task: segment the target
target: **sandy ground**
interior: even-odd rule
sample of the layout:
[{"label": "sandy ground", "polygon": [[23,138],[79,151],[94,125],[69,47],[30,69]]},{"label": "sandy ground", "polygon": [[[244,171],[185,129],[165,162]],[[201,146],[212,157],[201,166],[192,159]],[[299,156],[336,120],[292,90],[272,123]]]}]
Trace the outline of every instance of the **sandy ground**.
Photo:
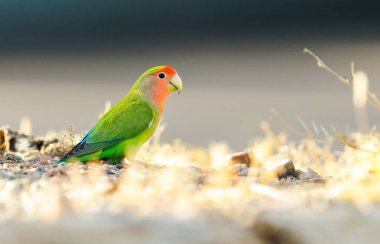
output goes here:
[{"label": "sandy ground", "polygon": [[[0,152],[0,239],[2,243],[163,243],[378,243],[377,227],[380,223],[378,191],[380,187],[378,151],[380,143],[378,134],[367,136],[353,133],[345,136],[346,145],[341,151],[333,148],[333,138],[318,139],[315,134],[298,142],[290,141],[284,133],[274,134],[266,124],[261,124],[265,137],[255,139],[248,151],[232,154],[226,144],[214,144],[207,148],[187,146],[178,140],[171,144],[159,142],[159,132],[138,154],[139,161],[113,165],[102,162],[94,162],[86,164],[53,164],[62,154],[81,138],[71,130],[48,137],[38,137],[23,134],[4,128],[0,132],[0,148],[6,152]],[[353,143],[359,147],[353,149]]]}]

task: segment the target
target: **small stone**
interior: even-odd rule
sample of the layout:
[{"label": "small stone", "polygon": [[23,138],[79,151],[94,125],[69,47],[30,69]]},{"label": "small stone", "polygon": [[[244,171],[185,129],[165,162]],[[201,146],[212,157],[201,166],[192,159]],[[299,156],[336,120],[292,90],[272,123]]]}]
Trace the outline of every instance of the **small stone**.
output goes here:
[{"label": "small stone", "polygon": [[5,159],[10,161],[14,161],[19,163],[24,161],[20,156],[10,153],[6,153],[5,155]]},{"label": "small stone", "polygon": [[15,176],[13,172],[7,171],[6,171],[4,175],[4,177],[10,179],[10,180],[15,179]]},{"label": "small stone", "polygon": [[118,163],[120,164],[116,164],[115,167],[117,169],[123,169],[124,168],[124,164],[122,163]]},{"label": "small stone", "polygon": [[37,162],[41,160],[41,159],[40,155],[35,154],[35,155],[28,156],[24,158],[24,161],[29,162]]},{"label": "small stone", "polygon": [[249,171],[249,167],[248,169],[247,165],[243,164],[237,164],[233,166],[232,169],[235,174],[239,176],[248,176]]},{"label": "small stone", "polygon": [[46,171],[45,167],[41,166],[38,166],[37,169],[38,172],[43,173]]},{"label": "small stone", "polygon": [[0,152],[1,154],[3,150],[4,151],[9,150],[9,144],[7,136],[7,133],[5,129],[0,129]]},{"label": "small stone", "polygon": [[50,171],[45,173],[50,177],[54,177],[52,176],[58,175],[58,171],[54,170]]},{"label": "small stone", "polygon": [[246,165],[248,167],[257,167],[261,166],[261,164],[259,160],[257,160],[251,151],[247,151],[243,152],[240,152],[232,154],[230,160],[231,165],[242,164]]},{"label": "small stone", "polygon": [[85,173],[88,169],[89,165],[88,167],[88,164],[81,164],[80,167],[80,171],[81,173]]},{"label": "small stone", "polygon": [[275,173],[277,176],[279,180],[285,178],[291,177],[298,178],[297,172],[296,172],[293,161],[290,159],[284,159],[277,162],[272,169]]},{"label": "small stone", "polygon": [[310,168],[309,167],[307,172],[306,172],[299,170],[296,171],[297,175],[299,179],[300,180],[308,182],[312,182],[323,183],[324,181],[319,174],[314,171]]}]

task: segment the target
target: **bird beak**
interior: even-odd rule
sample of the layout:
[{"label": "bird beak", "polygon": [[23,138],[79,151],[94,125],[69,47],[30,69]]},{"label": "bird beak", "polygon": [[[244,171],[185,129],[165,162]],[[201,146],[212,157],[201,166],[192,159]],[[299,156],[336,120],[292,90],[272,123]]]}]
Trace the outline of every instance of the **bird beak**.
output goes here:
[{"label": "bird beak", "polygon": [[172,78],[170,82],[169,83],[169,87],[171,92],[178,91],[180,93],[182,90],[182,81],[178,74],[175,74]]}]

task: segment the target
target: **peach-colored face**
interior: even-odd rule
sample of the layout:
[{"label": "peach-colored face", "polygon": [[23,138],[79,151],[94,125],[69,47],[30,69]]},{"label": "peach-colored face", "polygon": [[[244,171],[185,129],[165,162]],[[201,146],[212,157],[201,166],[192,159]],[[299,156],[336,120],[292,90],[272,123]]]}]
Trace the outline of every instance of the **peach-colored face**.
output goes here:
[{"label": "peach-colored face", "polygon": [[165,104],[167,96],[171,93],[171,92],[179,90],[179,92],[182,88],[182,82],[180,82],[180,87],[178,87],[178,83],[176,86],[176,81],[180,80],[180,79],[175,69],[169,66],[167,66],[162,69],[157,71],[152,75],[153,79],[152,88],[152,99],[160,109],[162,112],[164,109]]}]

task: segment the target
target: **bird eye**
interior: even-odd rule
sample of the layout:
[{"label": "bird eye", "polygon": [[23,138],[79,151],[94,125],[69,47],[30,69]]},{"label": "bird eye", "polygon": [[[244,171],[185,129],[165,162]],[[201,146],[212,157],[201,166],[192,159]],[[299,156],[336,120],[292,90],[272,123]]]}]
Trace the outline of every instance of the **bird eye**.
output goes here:
[{"label": "bird eye", "polygon": [[166,76],[166,74],[162,72],[158,74],[158,76],[160,79],[164,79]]}]

